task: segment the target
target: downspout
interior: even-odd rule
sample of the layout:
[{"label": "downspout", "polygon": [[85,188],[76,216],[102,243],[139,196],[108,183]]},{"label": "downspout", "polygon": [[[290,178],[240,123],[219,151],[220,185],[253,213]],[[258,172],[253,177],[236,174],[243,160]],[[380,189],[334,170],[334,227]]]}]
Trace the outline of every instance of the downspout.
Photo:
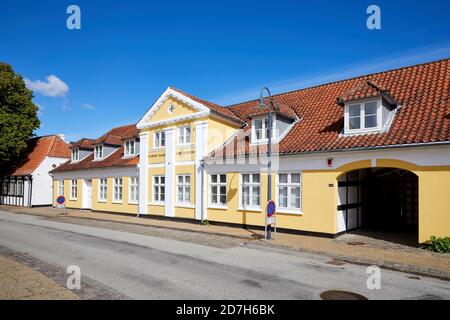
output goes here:
[{"label": "downspout", "polygon": [[29,177],[29,193],[28,198],[29,196],[29,201],[28,206],[31,207],[32,207],[32,195],[33,183],[32,185],[33,179],[31,175]]},{"label": "downspout", "polygon": [[201,220],[202,222],[205,220],[205,216],[204,199],[205,194],[204,187],[204,170],[205,172],[204,159],[200,160],[201,178]]}]

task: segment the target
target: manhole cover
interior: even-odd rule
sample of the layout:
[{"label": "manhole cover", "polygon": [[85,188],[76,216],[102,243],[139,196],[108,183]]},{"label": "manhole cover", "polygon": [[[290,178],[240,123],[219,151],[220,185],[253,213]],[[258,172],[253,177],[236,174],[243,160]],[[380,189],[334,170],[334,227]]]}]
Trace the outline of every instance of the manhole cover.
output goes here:
[{"label": "manhole cover", "polygon": [[362,246],[367,245],[366,243],[362,242],[347,242],[348,245],[355,246]]},{"label": "manhole cover", "polygon": [[337,266],[341,266],[346,264],[345,262],[337,260],[333,260],[326,262],[328,264]]},{"label": "manhole cover", "polygon": [[324,300],[368,300],[367,298],[359,294],[347,291],[331,290],[327,291],[325,291],[320,294],[321,299]]}]

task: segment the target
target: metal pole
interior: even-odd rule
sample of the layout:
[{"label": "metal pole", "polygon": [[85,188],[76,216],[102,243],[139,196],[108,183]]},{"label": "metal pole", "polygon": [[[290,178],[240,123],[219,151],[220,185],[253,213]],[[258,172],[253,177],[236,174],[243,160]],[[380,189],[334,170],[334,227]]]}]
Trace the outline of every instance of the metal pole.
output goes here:
[{"label": "metal pole", "polygon": [[[271,172],[272,158],[271,160],[272,152],[272,108],[271,110],[272,104],[270,100],[269,110],[269,114],[268,119],[269,125],[268,136],[269,134],[268,141],[268,191],[267,195],[268,197],[268,201],[270,201],[272,196],[271,195],[271,180],[272,182]],[[268,224],[267,228],[268,228],[267,238],[270,240],[272,238],[271,236],[272,228],[271,224]]]}]

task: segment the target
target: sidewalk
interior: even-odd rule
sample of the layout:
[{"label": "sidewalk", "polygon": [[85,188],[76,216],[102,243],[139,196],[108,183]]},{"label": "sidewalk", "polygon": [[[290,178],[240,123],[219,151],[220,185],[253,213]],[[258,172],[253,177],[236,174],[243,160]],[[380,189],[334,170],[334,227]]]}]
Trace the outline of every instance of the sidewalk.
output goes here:
[{"label": "sidewalk", "polygon": [[[257,246],[264,246],[270,248],[282,248],[326,255],[333,259],[345,262],[367,265],[376,265],[389,269],[450,280],[450,254],[441,255],[405,245],[397,244],[353,234],[347,234],[335,239],[281,233],[277,233],[277,239],[266,243],[260,239],[263,235],[263,231],[224,226],[213,225],[205,226],[188,222],[147,218],[139,218],[135,216],[67,209],[67,215],[63,216],[64,210],[52,208],[27,208],[0,206],[0,210],[9,211],[18,213],[38,215],[53,219],[60,217],[69,217],[123,223],[182,231],[231,237],[239,239]],[[363,245],[349,245],[349,242],[363,242]]]},{"label": "sidewalk", "polygon": [[24,299],[29,300],[77,300],[80,298],[68,289],[61,286],[47,277],[31,268],[4,256],[0,256],[0,300],[20,300]]}]

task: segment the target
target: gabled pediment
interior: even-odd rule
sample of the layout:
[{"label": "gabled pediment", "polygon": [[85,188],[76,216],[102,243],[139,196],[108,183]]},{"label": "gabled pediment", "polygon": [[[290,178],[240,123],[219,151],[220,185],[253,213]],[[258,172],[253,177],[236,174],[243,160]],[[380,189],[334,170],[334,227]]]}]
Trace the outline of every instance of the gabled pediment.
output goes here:
[{"label": "gabled pediment", "polygon": [[138,123],[136,128],[140,129],[162,125],[173,122],[186,120],[188,119],[206,116],[210,114],[210,108],[171,88],[168,88],[150,108]]}]

